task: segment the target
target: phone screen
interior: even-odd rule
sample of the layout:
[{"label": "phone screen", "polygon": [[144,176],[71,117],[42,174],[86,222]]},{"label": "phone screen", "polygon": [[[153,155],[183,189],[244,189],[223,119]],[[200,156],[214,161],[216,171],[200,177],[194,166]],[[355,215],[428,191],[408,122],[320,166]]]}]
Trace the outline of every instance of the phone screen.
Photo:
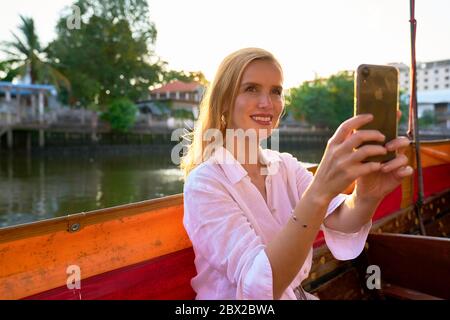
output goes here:
[{"label": "phone screen", "polygon": [[[398,71],[395,67],[389,66],[369,65],[365,64],[359,66],[356,73],[355,86],[355,106],[354,111],[355,115],[369,113],[373,114],[374,118],[371,122],[358,129],[363,130],[370,129],[379,131],[386,136],[385,142],[375,141],[366,142],[362,145],[371,144],[375,144],[382,145],[397,137],[397,121],[398,99]],[[375,161],[380,162],[385,162],[395,158],[395,152],[389,152],[385,155],[374,156],[366,158],[363,162]]]}]

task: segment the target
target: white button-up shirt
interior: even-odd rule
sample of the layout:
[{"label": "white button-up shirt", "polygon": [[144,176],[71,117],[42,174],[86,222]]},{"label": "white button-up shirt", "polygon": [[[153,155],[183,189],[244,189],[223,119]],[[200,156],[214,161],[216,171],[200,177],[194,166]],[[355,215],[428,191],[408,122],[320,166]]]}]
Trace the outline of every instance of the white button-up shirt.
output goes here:
[{"label": "white button-up shirt", "polygon": [[[198,166],[190,173],[184,186],[184,226],[193,245],[197,275],[190,282],[197,295],[195,299],[264,299],[273,300],[273,282],[271,266],[265,251],[266,246],[290,219],[292,211],[313,178],[313,174],[305,168],[290,154],[259,148],[259,154],[268,171],[265,181],[267,197],[267,203],[248,175],[246,171],[227,149],[219,147],[209,159]],[[371,226],[369,221],[359,232],[348,234],[329,229],[322,224],[321,229],[324,233],[325,242],[336,259],[343,260],[353,259],[361,253]],[[282,295],[283,300],[297,299],[294,290],[308,275],[311,268],[313,252],[311,248],[306,260],[294,279]],[[331,214],[346,198],[346,194],[340,194],[331,201],[327,210],[327,215]]]}]

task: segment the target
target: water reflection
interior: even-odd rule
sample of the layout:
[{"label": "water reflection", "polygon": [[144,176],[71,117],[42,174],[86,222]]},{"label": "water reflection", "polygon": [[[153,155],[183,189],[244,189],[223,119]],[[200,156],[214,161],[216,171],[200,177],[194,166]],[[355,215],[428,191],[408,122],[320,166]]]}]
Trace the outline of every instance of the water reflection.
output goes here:
[{"label": "water reflection", "polygon": [[[136,150],[127,149],[121,150],[116,149],[91,153],[83,151],[78,152],[70,151],[53,152],[41,155],[13,154],[3,154],[0,158],[0,227],[18,224],[81,212],[151,199],[173,194],[181,193],[183,188],[182,173],[170,160],[170,149],[156,151],[151,148],[140,148]],[[303,150],[293,150],[289,151],[304,163],[319,163],[324,147],[317,147]]]}]

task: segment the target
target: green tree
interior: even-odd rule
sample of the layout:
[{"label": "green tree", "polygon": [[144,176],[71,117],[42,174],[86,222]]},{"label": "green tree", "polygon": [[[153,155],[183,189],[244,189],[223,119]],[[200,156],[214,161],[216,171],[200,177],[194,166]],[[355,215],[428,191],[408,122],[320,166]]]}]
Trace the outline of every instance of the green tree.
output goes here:
[{"label": "green tree", "polygon": [[9,82],[13,81],[14,78],[18,76],[18,72],[14,73],[12,71],[12,63],[8,61],[0,61],[0,80],[3,81],[9,81]]},{"label": "green tree", "polygon": [[175,118],[180,119],[189,119],[194,120],[194,116],[192,112],[188,110],[182,109],[177,109],[172,112],[172,116]]},{"label": "green tree", "polygon": [[72,91],[70,95],[66,95],[69,104],[86,106],[91,105],[98,106],[104,110],[113,101],[121,97],[126,97],[134,101],[147,95],[149,86],[162,80],[162,63],[149,48],[154,42],[156,38],[156,29],[149,19],[148,3],[144,0],[80,0],[75,2],[81,12],[81,23],[79,29],[68,29],[67,20],[74,13],[70,12],[64,12],[57,24],[57,38],[49,46],[48,52],[54,64],[66,73],[72,84]]},{"label": "green tree", "polygon": [[399,107],[402,113],[399,125],[405,128],[407,128],[408,124],[409,112],[409,95],[404,90],[400,90],[399,101]]},{"label": "green tree", "polygon": [[163,81],[167,83],[173,80],[177,80],[185,82],[189,82],[194,81],[198,82],[205,86],[208,85],[208,81],[204,75],[201,71],[193,72],[179,71],[172,70],[164,72],[163,79]]},{"label": "green tree", "polygon": [[353,73],[349,72],[341,72],[326,79],[316,79],[309,82],[305,82],[299,87],[291,89],[286,101],[286,105],[296,119],[304,119],[309,123],[322,128],[336,129],[344,120],[350,118],[353,113],[353,100],[354,90]]},{"label": "green tree", "polygon": [[120,98],[113,101],[106,112],[101,117],[106,120],[110,123],[112,130],[123,133],[128,131],[135,123],[137,111],[137,106],[133,102],[126,98]]},{"label": "green tree", "polygon": [[[147,0],[77,0],[74,4],[80,8],[81,13],[81,17],[84,23],[88,22],[91,17],[99,17],[112,22],[116,23],[123,20],[128,22],[134,38],[147,41],[149,45],[153,44],[156,39],[157,32],[154,23],[151,22]],[[73,13],[69,12],[65,17]]]},{"label": "green tree", "polygon": [[429,128],[430,126],[434,126],[436,123],[436,117],[434,111],[430,110],[425,110],[422,115],[419,119],[419,128]]},{"label": "green tree", "polygon": [[34,22],[35,21],[31,18],[20,15],[21,23],[19,26],[20,34],[12,33],[14,41],[9,41],[3,42],[3,50],[8,56],[7,60],[2,63],[7,75],[2,79],[10,81],[17,77],[29,77],[31,83],[49,83],[58,86],[63,85],[69,90],[71,85],[65,76],[47,60],[45,50],[42,46],[36,33]]}]

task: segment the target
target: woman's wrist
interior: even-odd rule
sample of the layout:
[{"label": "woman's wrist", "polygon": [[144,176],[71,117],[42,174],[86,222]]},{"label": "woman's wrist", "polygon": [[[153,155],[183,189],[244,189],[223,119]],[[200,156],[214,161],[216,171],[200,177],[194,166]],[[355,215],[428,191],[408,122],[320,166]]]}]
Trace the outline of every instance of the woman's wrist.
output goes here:
[{"label": "woman's wrist", "polygon": [[355,206],[368,208],[369,209],[375,208],[376,209],[379,205],[381,203],[382,199],[378,198],[368,197],[361,196],[356,194],[357,193],[353,193],[352,196],[354,200]]},{"label": "woman's wrist", "polygon": [[325,188],[321,186],[316,182],[313,180],[305,192],[313,203],[320,206],[324,206],[325,204],[327,207],[333,198],[333,196],[328,194],[325,192]]},{"label": "woman's wrist", "polygon": [[318,206],[328,206],[331,201],[333,197],[331,195],[327,195],[320,186],[313,181],[310,185],[305,191],[303,195],[303,197],[307,197],[310,203],[311,202],[313,205]]},{"label": "woman's wrist", "polygon": [[384,198],[385,197],[374,197],[367,195],[366,195],[363,193],[358,193],[358,189],[357,184],[352,194],[353,198],[354,198],[355,202],[358,202],[366,204],[375,205],[379,204]]}]

